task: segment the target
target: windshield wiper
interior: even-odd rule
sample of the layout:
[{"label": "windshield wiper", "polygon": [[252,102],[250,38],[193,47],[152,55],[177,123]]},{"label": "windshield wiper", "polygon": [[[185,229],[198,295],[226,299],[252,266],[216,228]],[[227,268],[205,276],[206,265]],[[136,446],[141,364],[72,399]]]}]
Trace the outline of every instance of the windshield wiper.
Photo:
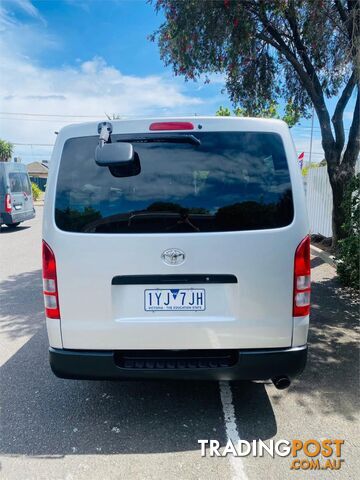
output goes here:
[{"label": "windshield wiper", "polygon": [[176,143],[189,144],[197,146],[201,146],[201,141],[193,135],[189,134],[190,135],[178,134],[163,134],[157,135],[151,134],[151,136],[131,136],[117,140],[117,142],[140,143]]},{"label": "windshield wiper", "polygon": [[201,230],[190,221],[189,214],[184,212],[183,213],[177,212],[140,212],[138,213],[132,213],[129,217],[128,226],[131,226],[132,220],[139,217],[148,218],[155,218],[153,219],[162,218],[169,218],[173,217],[177,218],[176,223],[166,228],[167,232],[173,229],[178,225],[183,224],[187,225],[197,232]]},{"label": "windshield wiper", "polygon": [[189,213],[183,212],[148,212],[144,211],[135,213],[113,215],[97,219],[86,226],[83,232],[90,233],[97,232],[99,228],[113,224],[122,224],[126,223],[128,228],[133,226],[137,219],[146,219],[155,221],[161,219],[173,219],[174,223],[167,227],[166,227],[165,231],[170,231],[175,229],[180,225],[186,225],[195,231],[200,232],[199,228],[191,222]]}]

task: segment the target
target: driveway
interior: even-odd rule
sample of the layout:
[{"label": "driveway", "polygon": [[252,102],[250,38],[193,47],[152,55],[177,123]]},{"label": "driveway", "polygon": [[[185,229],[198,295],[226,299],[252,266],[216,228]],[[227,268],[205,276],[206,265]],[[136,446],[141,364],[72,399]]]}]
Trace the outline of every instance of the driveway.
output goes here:
[{"label": "driveway", "polygon": [[224,446],[228,438],[248,440],[311,439],[345,439],[342,457],[345,461],[340,471],[316,471],[316,478],[357,478],[356,472],[360,472],[359,430],[359,359],[357,347],[359,336],[356,331],[359,311],[354,299],[338,285],[333,268],[318,257],[312,257],[313,295],[309,357],[306,372],[287,390],[278,392],[272,384],[255,383],[159,382],[107,382],[69,381],[58,379],[51,373],[48,362],[41,287],[41,207],[38,207],[36,218],[13,231],[4,228],[0,236],[0,270],[1,470],[3,479],[62,479],[66,480],[119,479],[261,479],[308,478],[308,471],[290,471],[291,457],[201,457],[198,439],[216,439]]}]

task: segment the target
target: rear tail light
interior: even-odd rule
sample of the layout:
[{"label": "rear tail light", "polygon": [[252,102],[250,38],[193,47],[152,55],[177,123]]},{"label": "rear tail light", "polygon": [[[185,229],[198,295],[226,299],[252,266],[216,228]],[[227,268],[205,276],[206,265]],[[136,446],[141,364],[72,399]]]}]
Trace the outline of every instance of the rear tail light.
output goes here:
[{"label": "rear tail light", "polygon": [[306,236],[296,249],[294,267],[294,271],[293,316],[297,317],[309,315],[310,311],[310,293],[311,289],[310,264],[310,237]]},{"label": "rear tail light", "polygon": [[155,122],[150,125],[149,130],[152,131],[160,131],[179,130],[194,130],[194,125],[190,122]]},{"label": "rear tail light", "polygon": [[5,197],[5,211],[6,213],[10,213],[12,209],[11,202],[11,196],[10,194],[6,194]]},{"label": "rear tail light", "polygon": [[60,314],[57,285],[56,264],[55,256],[53,252],[47,243],[43,239],[42,246],[43,276],[43,290],[45,309],[46,317],[54,319],[60,319]]}]

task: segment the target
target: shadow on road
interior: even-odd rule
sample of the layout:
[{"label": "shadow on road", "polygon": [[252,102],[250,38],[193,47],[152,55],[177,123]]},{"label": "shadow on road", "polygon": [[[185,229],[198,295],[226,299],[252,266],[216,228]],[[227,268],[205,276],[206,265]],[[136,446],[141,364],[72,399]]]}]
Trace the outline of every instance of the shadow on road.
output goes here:
[{"label": "shadow on road", "polygon": [[[3,454],[47,456],[62,456],[70,454],[120,454],[187,451],[199,449],[198,439],[216,438],[223,446],[226,442],[222,410],[217,382],[140,382],[97,382],[61,380],[53,376],[48,365],[47,352],[47,340],[44,331],[39,332],[10,359],[1,369],[1,396],[2,412],[0,433]],[[238,417],[247,438],[269,438],[277,432],[273,411],[264,386],[246,383],[235,386]]]},{"label": "shadow on road", "polygon": [[[335,414],[343,417],[349,421],[354,421],[359,410],[359,329],[358,325],[359,313],[359,304],[339,283],[336,277],[328,278],[324,275],[322,281],[317,281],[312,284],[312,304],[309,337],[309,349],[308,362],[304,374],[295,382],[293,387],[288,390],[287,394],[296,396],[296,403],[305,408],[306,413],[310,415],[328,415]],[[312,269],[325,263],[317,257],[312,260]],[[280,394],[273,396],[275,402],[280,400]]]},{"label": "shadow on road", "polygon": [[311,259],[311,269],[313,269],[324,264],[326,262],[319,257],[315,257]]},{"label": "shadow on road", "polygon": [[26,230],[32,227],[28,226],[20,226],[12,228],[10,226],[10,228],[6,226],[0,226],[0,234],[12,234],[10,233],[16,234],[16,232],[19,232],[23,230]]},{"label": "shadow on road", "polygon": [[42,294],[42,283],[41,270],[34,271],[23,273],[9,277],[0,283],[0,325],[1,331],[5,333],[11,338],[15,338],[35,334],[38,330],[44,326],[45,322],[43,301]]}]

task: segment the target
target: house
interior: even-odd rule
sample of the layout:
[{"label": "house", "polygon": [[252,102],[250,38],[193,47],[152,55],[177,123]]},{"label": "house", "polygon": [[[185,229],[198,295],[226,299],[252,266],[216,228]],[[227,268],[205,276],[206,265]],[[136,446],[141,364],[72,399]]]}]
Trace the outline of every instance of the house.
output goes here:
[{"label": "house", "polygon": [[46,183],[47,183],[48,171],[48,167],[47,162],[43,161],[45,162],[33,162],[28,164],[27,166],[29,175],[31,182],[37,184],[39,188],[43,191],[45,191]]}]

